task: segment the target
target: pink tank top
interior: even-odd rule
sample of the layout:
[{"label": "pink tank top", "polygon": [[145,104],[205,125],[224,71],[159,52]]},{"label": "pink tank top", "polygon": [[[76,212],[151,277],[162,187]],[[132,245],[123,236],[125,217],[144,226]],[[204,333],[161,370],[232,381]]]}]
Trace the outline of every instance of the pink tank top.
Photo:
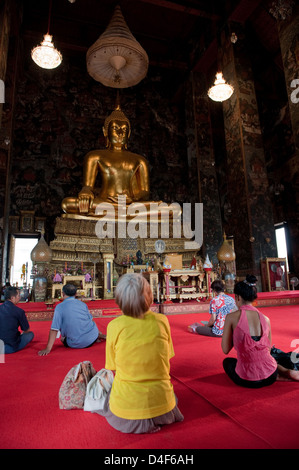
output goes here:
[{"label": "pink tank top", "polygon": [[[242,379],[249,380],[262,380],[267,378],[274,373],[277,368],[277,364],[274,358],[270,355],[269,326],[263,314],[254,307],[249,305],[240,307],[241,313],[239,321],[233,333],[233,341],[234,347],[237,352],[237,359],[236,372]],[[246,310],[254,310],[258,312],[261,325],[261,337],[259,341],[252,340],[250,333],[249,326],[246,314]]]}]

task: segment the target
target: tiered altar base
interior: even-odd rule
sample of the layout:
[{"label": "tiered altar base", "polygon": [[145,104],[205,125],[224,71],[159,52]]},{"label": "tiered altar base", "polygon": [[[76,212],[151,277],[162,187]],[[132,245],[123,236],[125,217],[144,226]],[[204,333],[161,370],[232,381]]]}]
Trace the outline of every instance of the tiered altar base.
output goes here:
[{"label": "tiered altar base", "polygon": [[[93,289],[93,297],[105,299],[113,299],[113,291],[115,274],[121,275],[124,267],[128,266],[130,256],[135,256],[139,250],[143,259],[153,259],[156,254],[155,242],[160,239],[164,244],[163,258],[172,252],[181,255],[183,264],[190,266],[191,261],[198,247],[196,243],[186,248],[186,242],[190,242],[187,238],[173,238],[173,221],[169,221],[168,238],[163,238],[164,233],[159,223],[157,228],[156,238],[150,238],[150,222],[146,221],[147,237],[132,238],[128,236],[118,236],[119,229],[117,220],[109,222],[115,227],[115,232],[102,238],[97,227],[98,220],[93,218],[65,215],[56,219],[55,232],[55,238],[50,244],[52,251],[52,259],[49,269],[50,276],[57,272],[64,273],[66,267],[72,271],[80,266],[88,268],[89,272],[96,275],[95,284],[88,287]],[[48,287],[52,293],[52,297],[56,297],[54,292],[63,286],[55,285],[50,282]],[[126,221],[126,235],[129,231],[129,221]],[[87,289],[83,284],[82,289],[87,298]],[[70,279],[66,277],[65,282]]]},{"label": "tiered altar base", "polygon": [[[194,313],[204,313],[209,312],[209,301],[196,301],[192,300],[190,301],[168,303],[154,304],[150,307],[154,311],[168,315]],[[255,303],[256,308],[263,307],[293,305],[299,305],[299,290],[292,291],[268,292],[262,292],[258,293],[258,297]],[[51,320],[53,316],[55,306],[58,302],[49,305],[44,302],[32,302],[24,303],[20,302],[18,306],[24,309],[27,317],[29,321],[40,320]],[[121,314],[121,312],[115,301],[112,299],[110,300],[105,300],[85,301],[88,307],[90,312],[95,318],[108,317],[113,318]]]}]

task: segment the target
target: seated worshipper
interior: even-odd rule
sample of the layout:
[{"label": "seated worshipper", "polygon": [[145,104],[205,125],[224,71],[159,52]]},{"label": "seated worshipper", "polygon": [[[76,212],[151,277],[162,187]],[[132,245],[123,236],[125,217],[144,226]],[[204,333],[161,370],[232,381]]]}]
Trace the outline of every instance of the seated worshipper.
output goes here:
[{"label": "seated worshipper", "polygon": [[273,384],[277,380],[299,380],[299,371],[286,369],[277,363],[270,353],[271,337],[271,326],[269,318],[264,315],[252,306],[252,302],[257,298],[256,281],[256,277],[252,275],[247,275],[246,280],[237,283],[234,289],[236,304],[239,309],[226,317],[222,340],[222,350],[227,355],[234,346],[237,353],[237,359],[233,358],[226,358],[223,362],[223,366],[226,373],[235,384],[245,387],[252,388],[259,388]]},{"label": "seated worshipper", "polygon": [[[5,347],[4,350],[5,354],[13,353],[22,350],[33,339],[34,335],[30,328],[28,321],[25,314],[25,311],[17,306],[20,299],[20,293],[18,288],[9,286],[10,287],[6,287],[4,295],[5,299],[4,303],[0,305],[0,338],[4,343]],[[23,332],[22,335],[19,330],[19,326]]]},{"label": "seated worshipper", "polygon": [[221,337],[223,333],[224,324],[226,315],[233,311],[238,310],[234,300],[231,296],[224,294],[224,283],[220,280],[215,280],[211,285],[211,290],[215,293],[215,297],[211,300],[209,308],[209,312],[211,316],[208,322],[201,322],[206,324],[201,326],[198,322],[193,324],[188,327],[188,331],[200,334],[201,335],[216,337]]},{"label": "seated worshipper", "polygon": [[104,417],[112,427],[124,433],[152,433],[160,430],[160,426],[173,423],[184,419],[176,404],[176,399],[170,377],[170,359],[174,354],[169,322],[166,316],[149,310],[153,297],[150,285],[141,274],[129,273],[122,276],[119,280],[116,288],[115,299],[123,314],[110,322],[107,329],[106,356],[106,368],[115,371],[115,376],[110,393],[108,394],[103,410],[95,411]]},{"label": "seated worshipper", "polygon": [[66,347],[75,348],[86,348],[99,341],[107,337],[99,331],[85,303],[75,298],[77,287],[71,284],[65,284],[62,289],[63,302],[57,305],[55,309],[47,344],[46,348],[37,353],[41,356],[48,355],[53,347],[56,337],[61,333],[61,340]]}]

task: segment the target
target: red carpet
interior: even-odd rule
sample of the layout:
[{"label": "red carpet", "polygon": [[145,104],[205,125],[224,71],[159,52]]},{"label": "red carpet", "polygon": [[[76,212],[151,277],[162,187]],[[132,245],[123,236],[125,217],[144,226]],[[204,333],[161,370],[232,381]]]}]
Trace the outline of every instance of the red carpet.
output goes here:
[{"label": "red carpet", "polygon": [[[299,449],[298,425],[299,421],[299,409],[297,405],[299,396],[299,383],[289,382],[278,382],[262,390],[248,390],[236,386],[227,378],[222,369],[223,356],[219,339],[203,337],[188,333],[186,327],[193,322],[208,318],[209,314],[168,315],[171,328],[176,356],[171,361],[172,382],[185,420],[166,427],[156,434],[132,435],[121,434],[110,427],[104,418],[81,410],[67,411],[58,408],[58,391],[65,375],[72,366],[83,360],[90,360],[98,371],[104,365],[105,343],[97,344],[86,350],[65,349],[57,339],[50,356],[40,357],[36,353],[45,346],[51,321],[32,322],[31,327],[35,334],[34,342],[22,351],[5,357],[5,363],[0,364],[0,449],[191,449]],[[299,307],[295,305],[284,307],[272,307],[261,309],[271,319],[273,344],[286,351],[294,350],[290,342],[299,337]],[[104,333],[110,318],[94,319]]]},{"label": "red carpet", "polygon": [[[29,321],[42,320],[51,320],[54,313],[54,309],[59,302],[57,301],[51,304],[43,302],[20,302],[19,305],[25,311]],[[103,300],[87,301],[85,302],[94,317],[113,316],[121,314],[120,310],[114,299],[106,299],[108,300]]]},{"label": "red carpet", "polygon": [[[201,314],[209,311],[209,301],[186,300],[182,303],[176,302],[169,304],[153,304],[151,308],[155,311],[166,314],[184,314],[188,313]],[[291,291],[263,292],[258,293],[258,297],[254,305],[259,308],[272,306],[299,305],[299,290],[293,290]],[[52,304],[41,302],[29,302],[27,303],[21,302],[20,305],[26,312],[29,321],[42,320],[52,320],[54,309],[58,301]],[[98,299],[94,301],[88,300],[85,301],[90,311],[95,318],[99,318],[105,316],[109,317],[122,314],[114,299]]]}]

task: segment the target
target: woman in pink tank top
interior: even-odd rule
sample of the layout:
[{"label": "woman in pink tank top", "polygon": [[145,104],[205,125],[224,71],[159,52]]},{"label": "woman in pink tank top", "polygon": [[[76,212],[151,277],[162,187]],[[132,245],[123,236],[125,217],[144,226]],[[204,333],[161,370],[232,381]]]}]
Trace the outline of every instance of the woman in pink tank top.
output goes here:
[{"label": "woman in pink tank top", "polygon": [[234,291],[236,304],[239,310],[231,313],[226,317],[222,340],[222,349],[225,354],[229,353],[233,347],[237,353],[237,359],[233,358],[228,358],[224,359],[223,364],[224,369],[228,376],[238,385],[253,388],[258,388],[273,384],[278,379],[288,379],[299,380],[299,371],[290,370],[278,365],[274,358],[270,355],[271,343],[271,327],[269,318],[264,315],[252,306],[252,302],[257,298],[256,281],[255,276],[247,275],[246,280],[236,283]]}]

